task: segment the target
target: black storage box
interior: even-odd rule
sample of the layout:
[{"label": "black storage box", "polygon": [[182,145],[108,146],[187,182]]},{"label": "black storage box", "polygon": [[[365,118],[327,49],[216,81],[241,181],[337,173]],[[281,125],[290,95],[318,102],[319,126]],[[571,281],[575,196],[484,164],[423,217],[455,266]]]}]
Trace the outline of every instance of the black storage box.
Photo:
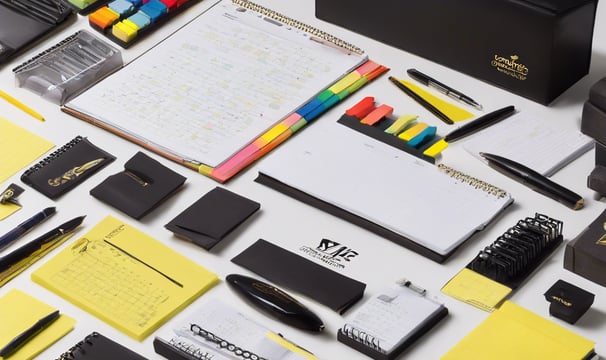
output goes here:
[{"label": "black storage box", "polygon": [[606,209],[583,231],[574,239],[566,245],[564,260],[564,268],[605,287],[606,285]]},{"label": "black storage box", "polygon": [[[338,25],[470,75],[546,105],[589,72],[594,23],[597,0],[409,0],[405,1],[389,0],[377,0],[371,3],[360,0],[316,0],[316,17]],[[401,73],[414,64],[399,64]]]}]

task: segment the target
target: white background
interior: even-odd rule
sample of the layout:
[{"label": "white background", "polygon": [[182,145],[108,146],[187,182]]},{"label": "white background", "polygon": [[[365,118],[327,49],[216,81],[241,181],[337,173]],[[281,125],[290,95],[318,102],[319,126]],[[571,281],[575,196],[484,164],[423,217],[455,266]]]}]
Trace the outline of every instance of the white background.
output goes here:
[{"label": "white background", "polygon": [[[26,236],[31,239],[75,216],[86,214],[85,222],[76,235],[80,236],[108,214],[115,215],[218,274],[221,279],[231,273],[250,274],[229,260],[258,239],[263,238],[302,255],[298,249],[304,246],[316,247],[322,238],[329,238],[360,253],[340,273],[366,283],[365,300],[382,288],[402,277],[407,277],[440,298],[449,309],[449,316],[408,350],[403,357],[414,359],[438,359],[489,314],[440,293],[440,288],[482,249],[519,219],[539,212],[564,221],[564,241],[573,240],[604,208],[604,201],[586,186],[588,176],[594,166],[594,150],[588,152],[555,174],[552,179],[585,197],[585,208],[573,211],[501,175],[463,150],[461,142],[451,144],[439,161],[499,186],[512,193],[516,202],[492,225],[472,238],[444,264],[438,264],[365,230],[301,203],[253,181],[260,161],[223,186],[261,203],[261,211],[242,227],[210,252],[176,238],[162,226],[219,183],[148,152],[154,158],[188,178],[185,187],[161,207],[140,221],[133,220],[91,197],[88,191],[106,177],[122,170],[124,163],[140,149],[136,145],[61,112],[59,107],[26,90],[15,87],[12,68],[79,29],[90,29],[85,17],[79,18],[0,68],[0,87],[45,115],[46,122],[36,120],[5,102],[0,100],[0,115],[61,146],[77,135],[87,136],[92,142],[117,156],[117,160],[65,196],[54,202],[22,184],[18,173],[0,186],[4,188],[11,182],[19,183],[27,189],[20,199],[24,209],[0,223],[0,232],[4,233],[34,213],[48,206],[57,206],[58,214]],[[606,34],[606,11],[601,3],[598,7],[590,72],[548,107],[530,101],[432,62],[316,19],[313,0],[286,1],[262,0],[261,4],[331,33],[364,48],[372,59],[391,68],[389,75],[406,78],[405,70],[414,67],[472,96],[488,111],[508,105],[552,119],[553,125],[579,130],[582,105],[587,98],[590,86],[606,75],[606,39],[599,36]],[[511,298],[515,302],[557,323],[597,342],[596,352],[606,355],[606,289],[563,268],[564,246],[561,246]],[[351,311],[342,316],[313,300],[297,296],[326,322],[326,331],[320,335],[305,333],[266,317],[245,303],[222,282],[160,328],[155,334],[169,335],[172,328],[183,322],[192,311],[211,297],[217,297],[238,307],[249,316],[313,352],[323,359],[362,359],[366,357],[336,341],[336,330],[352,315]],[[0,289],[0,296],[12,288],[18,288],[43,300],[76,319],[75,329],[41,355],[45,359],[55,358],[92,331],[98,331],[149,358],[159,358],[152,349],[153,335],[139,343],[31,281],[30,274],[43,263],[43,259]],[[393,105],[396,113],[417,112],[423,120],[438,126],[438,134],[445,135],[450,129],[436,119],[394,87],[384,75],[331,110],[296,136],[305,137],[322,130],[322,124],[334,121],[349,107],[364,96],[375,96],[377,102]],[[558,279],[566,280],[596,294],[596,301],[586,315],[574,326],[550,317],[543,293]],[[130,61],[208,6],[207,0],[189,9],[142,42],[123,52],[124,61]],[[449,219],[435,219],[436,227]],[[398,189],[385,189],[386,196]]]}]

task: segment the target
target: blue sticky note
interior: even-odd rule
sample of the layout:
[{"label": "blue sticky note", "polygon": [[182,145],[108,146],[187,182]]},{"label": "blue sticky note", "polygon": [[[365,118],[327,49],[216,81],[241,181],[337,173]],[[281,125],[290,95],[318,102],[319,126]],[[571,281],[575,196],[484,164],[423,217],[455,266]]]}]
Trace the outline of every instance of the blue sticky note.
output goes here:
[{"label": "blue sticky note", "polygon": [[422,131],[417,135],[410,140],[408,141],[408,145],[412,146],[413,147],[417,147],[422,145],[433,138],[436,134],[437,127],[433,126],[428,126]]}]

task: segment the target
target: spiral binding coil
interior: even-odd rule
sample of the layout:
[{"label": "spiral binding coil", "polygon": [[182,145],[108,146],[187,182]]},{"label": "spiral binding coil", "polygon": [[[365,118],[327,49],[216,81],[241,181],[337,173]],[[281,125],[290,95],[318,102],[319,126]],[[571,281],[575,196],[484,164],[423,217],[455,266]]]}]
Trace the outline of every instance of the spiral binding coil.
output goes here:
[{"label": "spiral binding coil", "polygon": [[381,352],[385,352],[381,348],[379,340],[375,337],[371,335],[356,328],[349,324],[345,324],[341,330],[346,336],[355,341],[363,344],[368,347]]},{"label": "spiral binding coil", "polygon": [[56,150],[42,160],[25,171],[21,177],[22,180],[27,183],[26,178],[50,163],[57,158],[74,146],[86,138],[81,136],[77,136],[69,142],[64,145],[60,148]]},{"label": "spiral binding coil", "polygon": [[507,192],[491,184],[479,179],[454,169],[442,164],[438,164],[438,169],[442,171],[448,175],[456,180],[470,185],[485,192],[493,195],[499,198],[507,197]]},{"label": "spiral binding coil", "polygon": [[88,335],[81,341],[62,354],[60,356],[57,360],[72,360],[76,359],[75,354],[77,351],[81,352],[85,352],[84,348],[83,350],[84,345],[92,346],[95,343],[91,340],[95,338],[99,335],[97,332],[93,332]]},{"label": "spiral binding coil", "polygon": [[169,342],[169,344],[177,349],[186,353],[197,359],[204,360],[211,360],[213,357],[213,355],[192,344],[177,340],[173,338]]},{"label": "spiral binding coil", "polygon": [[75,33],[67,37],[56,44],[32,57],[16,67],[12,71],[15,73],[22,71],[31,64],[37,62],[37,60],[53,52],[67,44],[68,44],[77,39],[82,30],[80,30]]},{"label": "spiral binding coil", "polygon": [[244,0],[232,0],[233,4],[261,14],[264,16],[300,30],[307,32],[313,36],[342,48],[360,55],[364,53],[364,51],[358,47],[319,29],[304,23],[276,12],[260,5]]}]

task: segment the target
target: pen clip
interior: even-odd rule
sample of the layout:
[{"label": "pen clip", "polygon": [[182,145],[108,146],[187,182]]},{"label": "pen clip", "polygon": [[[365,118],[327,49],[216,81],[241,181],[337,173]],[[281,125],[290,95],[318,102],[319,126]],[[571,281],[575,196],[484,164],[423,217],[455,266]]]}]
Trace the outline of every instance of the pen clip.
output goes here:
[{"label": "pen clip", "polygon": [[48,179],[48,184],[51,186],[56,187],[75,179],[90,169],[93,168],[105,160],[104,158],[100,158],[93,160],[81,165],[75,167],[67,171],[62,175],[56,178]]},{"label": "pen clip", "polygon": [[0,194],[0,204],[12,203],[12,204],[16,205],[20,205],[17,199],[20,194],[24,192],[24,189],[17,185],[13,183],[6,189]]}]

